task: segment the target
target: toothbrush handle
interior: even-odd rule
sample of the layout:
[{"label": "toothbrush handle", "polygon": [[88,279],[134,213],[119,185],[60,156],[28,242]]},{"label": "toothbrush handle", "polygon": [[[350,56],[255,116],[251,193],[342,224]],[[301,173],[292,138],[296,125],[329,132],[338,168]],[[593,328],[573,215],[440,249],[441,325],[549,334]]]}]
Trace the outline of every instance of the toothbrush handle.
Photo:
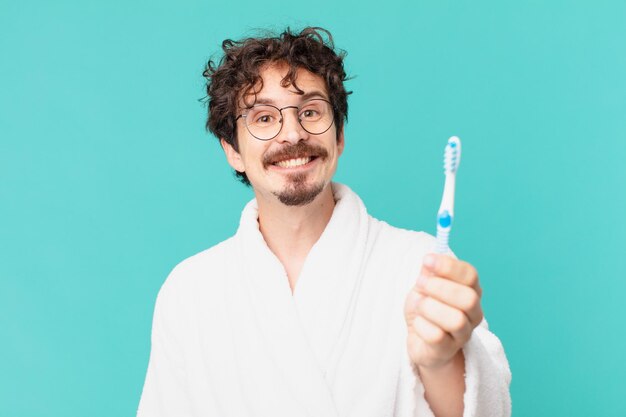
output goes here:
[{"label": "toothbrush handle", "polygon": [[450,252],[449,241],[450,227],[445,228],[438,225],[437,228],[437,239],[435,251],[439,254],[445,254]]},{"label": "toothbrush handle", "polygon": [[436,252],[441,254],[445,254],[450,252],[449,245],[449,236],[451,229],[453,216],[446,210],[443,210],[438,214],[437,219],[437,237]]}]

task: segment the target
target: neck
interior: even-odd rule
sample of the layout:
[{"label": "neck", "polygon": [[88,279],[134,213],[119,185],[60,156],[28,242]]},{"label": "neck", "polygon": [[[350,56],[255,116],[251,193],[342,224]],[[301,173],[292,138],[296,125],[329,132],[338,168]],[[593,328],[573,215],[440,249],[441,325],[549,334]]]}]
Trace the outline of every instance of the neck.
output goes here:
[{"label": "neck", "polygon": [[257,197],[260,230],[268,246],[281,262],[285,268],[293,292],[294,288],[303,263],[312,247],[322,234],[332,215],[335,204],[331,186],[329,183],[320,194],[310,203],[303,206],[287,206],[274,199],[269,200]]}]

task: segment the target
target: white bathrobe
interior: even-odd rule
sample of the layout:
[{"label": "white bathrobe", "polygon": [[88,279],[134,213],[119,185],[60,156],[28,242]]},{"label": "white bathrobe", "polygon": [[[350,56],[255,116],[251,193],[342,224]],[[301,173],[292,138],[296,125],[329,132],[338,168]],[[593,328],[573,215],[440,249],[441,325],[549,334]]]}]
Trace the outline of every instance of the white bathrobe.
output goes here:
[{"label": "white bathrobe", "polygon": [[[434,238],[428,234],[397,229],[368,215],[362,201],[347,186],[332,184],[337,203],[328,225],[308,255],[292,294],[284,268],[268,247],[259,230],[257,205],[254,199],[244,208],[237,233],[227,240],[182,262],[172,272],[158,294],[153,321],[151,355],[138,413],[138,417],[306,417],[385,417],[434,416],[424,397],[424,387],[412,370],[406,349],[407,331],[403,314],[404,300],[419,274],[423,256],[434,249]],[[465,416],[488,417],[510,416],[510,371],[501,344],[482,322],[464,348],[466,367]]]}]

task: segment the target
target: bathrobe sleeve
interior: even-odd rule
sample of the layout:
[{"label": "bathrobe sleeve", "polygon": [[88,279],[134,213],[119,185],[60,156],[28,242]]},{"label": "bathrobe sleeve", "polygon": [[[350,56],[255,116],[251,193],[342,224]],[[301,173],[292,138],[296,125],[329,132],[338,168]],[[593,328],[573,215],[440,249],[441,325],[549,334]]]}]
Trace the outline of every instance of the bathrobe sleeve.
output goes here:
[{"label": "bathrobe sleeve", "polygon": [[501,342],[494,334],[489,331],[487,321],[483,320],[481,324],[475,328],[470,339],[463,348],[465,359],[465,380],[466,390],[464,396],[464,417],[509,417],[511,413],[511,401],[509,388],[511,380],[511,372]]},{"label": "bathrobe sleeve", "polygon": [[174,270],[161,289],[157,298],[153,317],[150,358],[144,386],[137,413],[137,417],[159,417],[171,416],[184,417],[191,416],[190,403],[185,386],[184,357],[179,332],[181,328],[180,323],[184,322],[182,315],[183,310],[177,301],[177,295],[171,284]]}]

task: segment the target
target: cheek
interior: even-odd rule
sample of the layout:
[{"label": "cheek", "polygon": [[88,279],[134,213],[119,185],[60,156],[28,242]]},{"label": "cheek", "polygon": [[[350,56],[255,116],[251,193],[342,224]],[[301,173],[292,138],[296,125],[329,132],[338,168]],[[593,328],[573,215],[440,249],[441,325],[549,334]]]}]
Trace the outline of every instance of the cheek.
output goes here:
[{"label": "cheek", "polygon": [[335,143],[332,149],[332,157],[336,163],[342,153],[342,148],[340,143],[335,142]]},{"label": "cheek", "polygon": [[261,169],[264,156],[267,151],[267,145],[260,141],[253,139],[259,143],[252,142],[248,142],[244,147],[240,148],[242,159],[246,165],[250,168],[255,169]]}]

